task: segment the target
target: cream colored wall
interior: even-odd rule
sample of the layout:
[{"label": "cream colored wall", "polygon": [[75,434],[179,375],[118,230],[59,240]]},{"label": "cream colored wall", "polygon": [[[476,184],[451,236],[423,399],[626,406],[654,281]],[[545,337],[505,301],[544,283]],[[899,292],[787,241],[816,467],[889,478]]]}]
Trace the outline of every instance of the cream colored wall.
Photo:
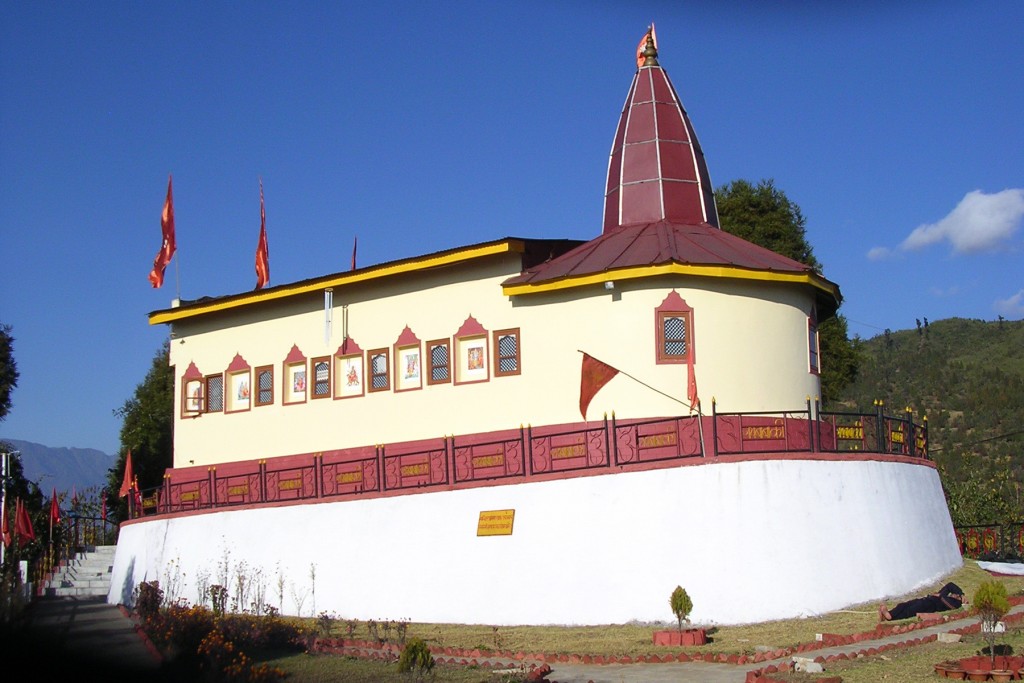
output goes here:
[{"label": "cream colored wall", "polygon": [[[612,411],[621,418],[686,414],[687,366],[655,364],[655,310],[674,287],[693,309],[697,382],[706,413],[714,395],[720,411],[802,409],[806,397],[818,395],[818,379],[807,372],[806,321],[813,293],[795,286],[703,279],[664,278],[619,282],[611,292],[600,286],[510,299],[502,295],[500,283],[520,270],[516,256],[500,256],[465,267],[409,275],[388,284],[335,290],[333,334],[325,343],[322,293],[296,301],[256,307],[259,313],[224,312],[174,324],[171,358],[179,384],[176,393],[175,466],[181,467],[513,428],[523,424],[540,425],[579,421],[580,351],[589,353],[652,387],[619,375],[597,394],[586,415],[593,421]],[[295,343],[306,357],[333,356],[343,339],[346,303],[348,333],[364,351],[382,347],[392,348],[407,324],[422,342],[452,337],[470,314],[488,331],[518,327],[521,331],[522,375],[501,377],[474,384],[423,386],[419,391],[370,393],[353,399],[309,399],[303,404],[281,405],[282,361]],[[238,352],[252,367],[273,364],[275,372],[275,404],[237,413],[181,418],[181,376],[192,361],[204,375],[224,371]]]}]

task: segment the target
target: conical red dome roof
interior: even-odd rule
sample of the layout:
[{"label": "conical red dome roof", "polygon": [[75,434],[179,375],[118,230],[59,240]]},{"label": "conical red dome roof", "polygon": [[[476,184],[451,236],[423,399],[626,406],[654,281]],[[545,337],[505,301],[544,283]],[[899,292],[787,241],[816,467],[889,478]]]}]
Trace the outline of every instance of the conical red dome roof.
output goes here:
[{"label": "conical red dome roof", "polygon": [[610,156],[606,188],[603,233],[607,234],[625,226],[663,221],[692,225],[709,224],[718,228],[718,216],[707,166],[692,125],[668,76],[658,62],[653,36],[650,30],[646,37],[646,46],[638,56],[643,58],[631,85],[617,128]]}]

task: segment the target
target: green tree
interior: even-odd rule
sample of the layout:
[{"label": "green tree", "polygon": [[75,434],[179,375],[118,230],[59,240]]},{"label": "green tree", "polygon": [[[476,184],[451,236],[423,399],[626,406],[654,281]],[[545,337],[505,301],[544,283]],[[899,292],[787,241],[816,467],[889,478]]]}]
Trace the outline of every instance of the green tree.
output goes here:
[{"label": "green tree", "polygon": [[16,387],[19,376],[16,362],[14,358],[13,347],[14,338],[11,334],[11,326],[0,323],[0,421],[4,421],[12,406],[11,395]]},{"label": "green tree", "polygon": [[[773,180],[762,180],[756,186],[743,179],[722,185],[715,193],[721,228],[741,238],[809,266],[821,273],[821,268],[806,237],[806,221],[799,206],[790,200],[782,190],[776,188]],[[836,398],[842,390],[856,378],[860,364],[861,354],[859,338],[849,339],[846,319],[838,313],[818,325],[819,341],[822,359],[821,380],[823,402],[827,404]]]},{"label": "green tree", "polygon": [[670,606],[678,621],[678,630],[682,631],[683,620],[688,621],[688,617],[693,607],[691,599],[685,589],[678,585],[670,596]]},{"label": "green tree", "polygon": [[122,421],[119,455],[115,466],[108,471],[108,503],[124,520],[127,507],[126,500],[118,497],[124,474],[127,452],[131,451],[133,471],[138,480],[139,487],[144,490],[162,485],[164,471],[172,465],[173,433],[173,401],[174,381],[173,370],[169,363],[169,342],[165,341],[154,357],[150,368],[145,378],[136,388],[133,396],[114,412]]}]

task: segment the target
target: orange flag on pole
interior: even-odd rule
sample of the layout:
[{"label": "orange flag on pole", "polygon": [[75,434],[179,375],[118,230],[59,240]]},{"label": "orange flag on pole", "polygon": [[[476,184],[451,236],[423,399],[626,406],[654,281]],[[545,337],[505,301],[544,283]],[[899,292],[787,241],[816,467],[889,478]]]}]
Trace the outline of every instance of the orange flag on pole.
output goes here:
[{"label": "orange flag on pole", "polygon": [[262,180],[260,180],[260,231],[255,259],[255,269],[257,278],[255,290],[259,290],[269,283],[270,278],[269,259],[269,254],[265,223],[265,213]]},{"label": "orange flag on pole", "polygon": [[127,453],[123,481],[119,493],[119,497],[125,497],[129,495],[133,484],[133,472],[131,454],[130,448]]},{"label": "orange flag on pole", "polygon": [[581,414],[586,421],[586,411],[594,395],[613,378],[619,373],[617,369],[592,357],[588,353],[583,353],[581,373],[580,406]]},{"label": "orange flag on pole", "polygon": [[688,394],[688,401],[690,405],[690,412],[699,411],[700,404],[695,377],[695,369],[692,364],[689,367]]},{"label": "orange flag on pole", "polygon": [[171,260],[176,250],[176,244],[172,189],[172,179],[169,175],[167,194],[161,217],[162,245],[154,260],[153,268],[148,277],[154,289],[162,286],[166,267]]},{"label": "orange flag on pole", "polygon": [[18,538],[19,547],[26,545],[31,541],[35,539],[35,534],[28,511],[19,497],[16,502],[15,534]]},{"label": "orange flag on pole", "polygon": [[9,547],[12,541],[12,535],[9,520],[7,505],[4,503],[2,513],[2,542],[4,547]]},{"label": "orange flag on pole", "polygon": [[60,516],[60,512],[58,500],[55,488],[54,488],[52,493],[50,511],[50,520],[51,524],[59,524],[61,519]]}]

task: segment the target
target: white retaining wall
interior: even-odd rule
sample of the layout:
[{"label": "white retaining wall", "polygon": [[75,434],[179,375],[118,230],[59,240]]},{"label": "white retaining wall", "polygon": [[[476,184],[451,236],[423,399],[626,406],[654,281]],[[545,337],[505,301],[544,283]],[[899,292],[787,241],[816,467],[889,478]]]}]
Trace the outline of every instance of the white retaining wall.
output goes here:
[{"label": "white retaining wall", "polygon": [[[239,572],[264,584],[268,602],[290,614],[314,615],[326,611],[339,617],[492,624],[594,624],[674,620],[667,601],[676,584],[684,586],[693,600],[692,622],[700,624],[744,623],[811,615],[917,590],[957,569],[962,562],[936,470],[928,466],[881,461],[751,460],[373,499],[220,512],[129,523],[121,527],[108,602],[130,604],[133,587],[153,579],[194,604],[204,575],[218,584],[226,566],[231,594]],[[512,536],[476,537],[480,511],[515,509]]]}]

